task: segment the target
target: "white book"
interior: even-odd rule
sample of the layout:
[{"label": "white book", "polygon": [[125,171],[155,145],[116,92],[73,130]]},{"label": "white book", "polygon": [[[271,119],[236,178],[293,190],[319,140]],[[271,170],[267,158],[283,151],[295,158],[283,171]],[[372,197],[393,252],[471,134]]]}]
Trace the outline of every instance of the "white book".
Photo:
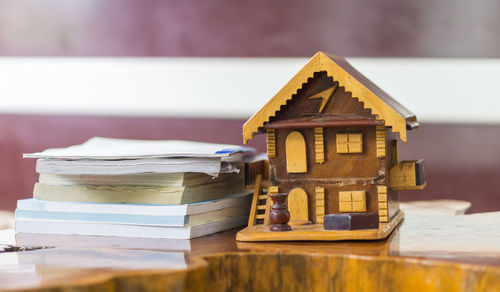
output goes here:
[{"label": "white book", "polygon": [[203,236],[226,230],[245,225],[249,216],[240,216],[200,225],[181,227],[169,227],[141,225],[114,224],[104,223],[76,222],[52,220],[20,219],[16,221],[16,232],[24,233],[47,234],[62,234],[85,235],[110,236],[128,237],[151,238],[184,239],[189,239]]},{"label": "white book", "polygon": [[15,215],[16,220],[30,219],[68,221],[106,223],[138,225],[165,226],[191,226],[220,221],[229,218],[246,215],[248,216],[250,209],[250,202],[248,201],[243,205],[235,206],[203,213],[190,215],[171,215],[167,213],[156,215],[147,214],[139,215],[135,214],[99,213],[92,212],[64,211],[30,210],[16,208]]},{"label": "white book", "polygon": [[161,215],[180,216],[200,214],[237,206],[247,205],[251,200],[250,192],[240,193],[223,199],[213,200],[187,204],[177,205],[130,204],[105,203],[85,202],[51,201],[32,199],[26,199],[18,200],[17,205],[17,209],[23,210],[42,211],[67,212],[92,213],[117,214],[140,215]]},{"label": "white book", "polygon": [[218,158],[227,157],[237,153],[251,153],[256,152],[254,148],[235,145],[173,140],[140,140],[94,137],[82,144],[63,148],[58,148],[48,149],[42,152],[27,154],[22,157],[29,158],[58,159],[68,159],[72,160],[81,159],[95,159],[99,160],[157,158],[186,157],[211,158]]},{"label": "white book", "polygon": [[220,172],[224,173],[237,172],[240,170],[227,163],[223,165],[220,158],[156,158],[154,159],[139,159],[117,160],[72,160],[50,159],[38,159],[36,165],[36,173],[62,174],[83,175],[124,175],[150,173],[167,173],[194,172],[205,173],[216,177]]},{"label": "white book", "polygon": [[[11,234],[9,238],[13,238],[14,242],[9,244],[24,246],[42,246],[49,247],[56,246],[59,248],[102,248],[125,249],[155,250],[170,251],[189,251],[192,249],[191,240],[187,239],[175,239],[153,238],[135,238],[127,237],[105,236],[75,235],[50,234],[16,233],[14,237]],[[0,231],[0,233],[8,231],[14,234],[14,230],[10,229],[5,231]]]},{"label": "white book", "polygon": [[253,159],[255,152],[254,148],[225,144],[220,144],[173,140],[165,140],[151,141],[94,137],[83,144],[62,148],[49,149],[39,153],[23,154],[24,158],[38,158],[36,169],[37,173],[58,174],[89,175],[114,175],[156,173],[171,173],[194,172],[204,173],[216,176],[220,173],[228,173],[239,172],[239,168],[232,164]]},{"label": "white book", "polygon": [[190,226],[214,222],[237,216],[249,215],[250,205],[246,206],[238,206],[200,214],[184,216],[154,215],[140,215],[118,214],[92,213],[68,212],[41,211],[25,210],[15,210],[15,216],[16,220],[28,219],[49,220],[74,221],[83,222],[109,223],[118,224],[143,225],[160,226]]}]

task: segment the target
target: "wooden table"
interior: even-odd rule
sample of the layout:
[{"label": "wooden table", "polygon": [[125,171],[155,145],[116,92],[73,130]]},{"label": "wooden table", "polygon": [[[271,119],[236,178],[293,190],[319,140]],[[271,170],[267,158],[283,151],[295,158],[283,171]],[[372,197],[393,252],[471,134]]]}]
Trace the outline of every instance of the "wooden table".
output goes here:
[{"label": "wooden table", "polygon": [[[179,241],[70,236],[18,234],[17,241],[20,246],[50,246],[54,248],[0,253],[0,290],[79,291],[306,291],[500,291],[500,212],[460,215],[470,204],[460,201],[431,201],[403,204],[402,208],[406,214],[405,220],[389,238],[381,241],[246,243],[235,241],[236,229],[188,241]],[[15,240],[13,230],[0,231],[0,243],[13,244]]]}]

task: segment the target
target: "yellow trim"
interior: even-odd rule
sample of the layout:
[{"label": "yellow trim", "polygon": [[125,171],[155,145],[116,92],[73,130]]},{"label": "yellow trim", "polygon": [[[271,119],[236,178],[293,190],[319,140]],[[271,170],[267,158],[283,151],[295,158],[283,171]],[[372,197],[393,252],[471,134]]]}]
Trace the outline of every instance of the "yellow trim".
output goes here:
[{"label": "yellow trim", "polygon": [[351,92],[353,97],[358,98],[359,101],[363,103],[364,108],[371,109],[373,115],[376,115],[378,120],[384,120],[386,126],[392,126],[394,132],[399,132],[401,140],[406,143],[406,119],[398,113],[392,108],[375,95],[375,94],[354,78],[330,58],[322,52],[316,54],[320,60],[320,67],[318,71],[327,71],[328,75],[334,78],[334,80],[339,82],[339,86],[344,86],[346,90]]},{"label": "yellow trim", "polygon": [[275,194],[279,193],[279,187],[277,186],[270,186],[268,192],[270,194]]},{"label": "yellow trim", "polygon": [[313,78],[314,72],[327,71],[328,76],[332,77],[335,81],[339,82],[339,86],[344,86],[346,90],[352,93],[353,98],[356,98],[363,103],[364,108],[371,109],[373,115],[376,115],[378,120],[385,120],[385,126],[392,127],[393,132],[399,132],[401,140],[406,143],[406,118],[397,112],[361,83],[348,73],[331,58],[322,52],[317,52],[309,61],[287,84],[257,112],[247,121],[243,127],[243,142],[246,144],[248,140],[252,139],[254,134],[272,117],[279,111],[281,106],[287,103],[303,84],[308,82],[308,78]]},{"label": "yellow trim", "polygon": [[324,199],[325,195],[324,196],[325,192],[323,187],[317,187],[315,188],[316,200],[316,224],[324,224],[325,207],[325,203]]},{"label": "yellow trim", "polygon": [[366,212],[366,195],[365,191],[339,191],[339,212]]},{"label": "yellow trim", "polygon": [[306,143],[304,137],[302,133],[298,131],[291,131],[287,136],[285,141],[286,155],[286,165],[288,173],[303,173],[307,172],[307,154]]},{"label": "yellow trim", "polygon": [[267,153],[268,157],[276,157],[276,144],[275,133],[275,129],[267,129]]},{"label": "yellow trim", "polygon": [[337,153],[363,153],[363,138],[362,133],[337,133],[336,136],[336,147]]},{"label": "yellow trim", "polygon": [[378,196],[378,200],[379,218],[379,222],[383,223],[388,222],[387,193],[387,187],[385,186],[377,186]]},{"label": "yellow trim", "polygon": [[426,181],[421,185],[409,186],[403,187],[405,186],[391,187],[391,190],[396,191],[401,191],[416,190],[420,190],[424,189],[427,185],[427,181]]},{"label": "yellow trim", "polygon": [[322,113],[326,105],[335,91],[338,87],[338,84],[335,84],[334,86],[323,91],[307,98],[310,100],[315,99],[322,99],[321,105],[319,110],[318,113]]},{"label": "yellow trim", "polygon": [[385,127],[383,126],[377,126],[376,129],[376,156],[377,158],[381,158],[385,157],[386,153],[386,138]]},{"label": "yellow trim", "polygon": [[315,142],[315,159],[316,163],[320,163],[321,164],[325,162],[324,149],[324,141],[323,128],[314,128]]},{"label": "yellow trim", "polygon": [[320,61],[317,53],[286,85],[257,112],[247,121],[243,127],[243,140],[246,145],[248,140],[252,139],[254,133],[267,122],[269,121],[270,117],[273,117],[280,107],[285,104],[287,100],[291,99],[293,94],[295,94],[302,86],[302,84],[307,83],[308,79],[313,76],[314,72],[316,72],[320,66]]}]

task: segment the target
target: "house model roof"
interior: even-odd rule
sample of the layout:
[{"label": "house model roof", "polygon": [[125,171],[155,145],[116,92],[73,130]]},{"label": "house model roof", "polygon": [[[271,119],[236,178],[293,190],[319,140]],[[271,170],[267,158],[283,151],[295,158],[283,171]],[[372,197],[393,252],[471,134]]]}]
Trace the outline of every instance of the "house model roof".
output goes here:
[{"label": "house model roof", "polygon": [[352,98],[357,98],[364,104],[364,108],[370,109],[377,120],[384,121],[385,125],[392,127],[393,131],[399,133],[402,141],[407,142],[406,130],[418,127],[418,123],[415,115],[373,83],[350,65],[344,58],[321,52],[317,52],[309,61],[287,84],[255,114],[247,121],[243,127],[243,142],[246,144],[248,140],[252,139],[254,134],[262,130],[266,123],[268,123],[271,117],[275,116],[282,106],[296,94],[303,84],[308,82],[308,78],[312,78],[314,73],[324,71],[348,91],[352,93]]}]

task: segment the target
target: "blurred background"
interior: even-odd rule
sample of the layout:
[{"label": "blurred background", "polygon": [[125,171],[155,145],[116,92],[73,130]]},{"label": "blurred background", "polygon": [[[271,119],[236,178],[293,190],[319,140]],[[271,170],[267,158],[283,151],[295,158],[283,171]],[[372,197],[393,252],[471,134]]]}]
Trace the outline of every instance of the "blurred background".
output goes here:
[{"label": "blurred background", "polygon": [[[31,197],[33,185],[37,179],[34,160],[21,159],[23,153],[81,143],[93,136],[148,139],[191,139],[214,142],[242,144],[241,128],[244,122],[269,99],[319,50],[346,57],[361,72],[415,113],[422,123],[420,129],[409,133],[408,144],[400,147],[400,159],[425,158],[428,184],[424,191],[402,193],[402,200],[429,199],[458,199],[472,201],[471,212],[500,210],[500,198],[496,182],[500,175],[500,92],[496,86],[500,77],[500,2],[494,0],[473,2],[452,0],[430,1],[310,0],[237,1],[223,0],[200,1],[106,0],[68,1],[0,0],[0,209],[14,210],[17,199]],[[258,137],[249,144],[265,152],[264,137]]]}]

